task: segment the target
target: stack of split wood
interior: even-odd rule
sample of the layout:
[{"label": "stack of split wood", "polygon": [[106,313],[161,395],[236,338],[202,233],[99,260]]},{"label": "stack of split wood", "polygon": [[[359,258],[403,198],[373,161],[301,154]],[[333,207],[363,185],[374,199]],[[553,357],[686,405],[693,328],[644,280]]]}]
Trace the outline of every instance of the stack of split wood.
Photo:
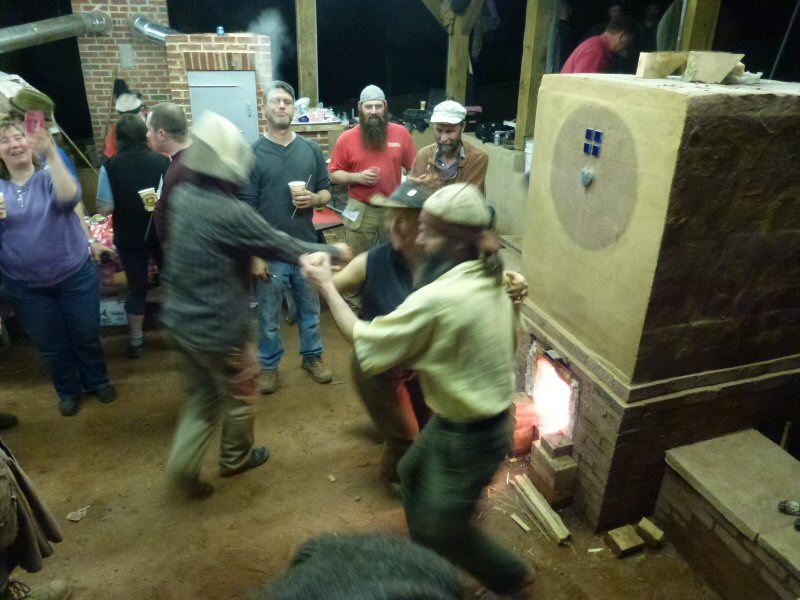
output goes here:
[{"label": "stack of split wood", "polygon": [[635,525],[627,525],[608,531],[604,536],[604,540],[609,549],[619,558],[636,553],[644,549],[645,545],[655,549],[661,546],[664,533],[648,518],[644,517]]},{"label": "stack of split wood", "polygon": [[741,61],[745,54],[721,52],[690,51],[688,52],[666,52],[640,53],[636,76],[642,78],[665,78],[675,73],[681,73],[683,81],[709,83],[739,83],[741,78],[745,75],[745,66]]},{"label": "stack of split wood", "polygon": [[[511,482],[517,490],[525,510],[526,514],[547,537],[554,540],[561,545],[565,544],[572,536],[559,516],[552,508],[526,475],[517,475]],[[531,530],[520,516],[512,513],[511,518],[526,531]]]}]

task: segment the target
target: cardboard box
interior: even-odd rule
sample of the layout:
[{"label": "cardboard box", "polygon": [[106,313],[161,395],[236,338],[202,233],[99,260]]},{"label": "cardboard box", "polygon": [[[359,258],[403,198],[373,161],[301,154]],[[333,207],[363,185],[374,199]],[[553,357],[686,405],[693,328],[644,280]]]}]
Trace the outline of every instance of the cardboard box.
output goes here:
[{"label": "cardboard box", "polygon": [[100,299],[100,322],[101,326],[122,326],[127,325],[127,316],[124,305],[124,299],[119,297],[104,297]]}]

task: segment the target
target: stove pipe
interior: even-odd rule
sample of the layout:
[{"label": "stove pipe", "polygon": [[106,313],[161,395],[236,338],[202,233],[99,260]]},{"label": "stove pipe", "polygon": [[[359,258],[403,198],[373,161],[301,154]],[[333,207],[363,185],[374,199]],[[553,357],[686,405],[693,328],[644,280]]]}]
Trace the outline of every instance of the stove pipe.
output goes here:
[{"label": "stove pipe", "polygon": [[112,24],[110,17],[106,13],[99,11],[78,13],[11,27],[0,29],[0,54],[75,36],[80,36],[88,33],[101,34],[111,30]]}]

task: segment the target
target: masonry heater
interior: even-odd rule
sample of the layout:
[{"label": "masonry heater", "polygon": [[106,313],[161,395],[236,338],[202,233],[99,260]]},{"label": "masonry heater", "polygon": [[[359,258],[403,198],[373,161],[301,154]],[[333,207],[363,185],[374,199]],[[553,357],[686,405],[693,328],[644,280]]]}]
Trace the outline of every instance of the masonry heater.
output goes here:
[{"label": "masonry heater", "polygon": [[[567,401],[546,410],[549,426],[571,437],[577,470],[574,504],[598,530],[624,524],[653,513],[667,449],[745,428],[798,419],[800,407],[800,145],[800,86],[769,81],[749,86],[692,84],[677,80],[649,80],[621,75],[546,75],[538,97],[536,140],[522,261],[531,294],[522,310],[532,343],[527,384],[539,404],[545,389]],[[537,405],[541,427],[544,409]]]}]

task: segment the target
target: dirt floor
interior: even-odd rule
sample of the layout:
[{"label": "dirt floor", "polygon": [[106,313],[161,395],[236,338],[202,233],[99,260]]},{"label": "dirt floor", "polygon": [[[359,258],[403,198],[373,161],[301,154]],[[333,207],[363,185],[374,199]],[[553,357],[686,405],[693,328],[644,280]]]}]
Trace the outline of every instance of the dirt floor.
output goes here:
[{"label": "dirt floor", "polygon": [[[12,348],[0,353],[0,410],[16,413],[22,422],[2,435],[62,524],[65,538],[39,574],[16,573],[16,577],[31,584],[59,577],[74,586],[74,599],[244,599],[248,590],[282,572],[298,544],[318,532],[380,530],[403,534],[406,530],[401,504],[388,496],[376,477],[381,444],[353,389],[348,372],[350,351],[325,313],[323,323],[327,362],[336,374],[332,385],[316,385],[299,366],[296,329],[287,330],[287,352],[280,370],[281,386],[276,394],[261,397],[257,407],[256,440],[269,446],[273,455],[265,467],[226,480],[218,477],[216,444],[206,457],[204,473],[216,485],[216,493],[204,501],[188,501],[168,495],[163,470],[185,386],[159,329],[147,330],[144,358],[132,361],[125,357],[125,330],[108,329],[105,338],[108,362],[120,399],[107,406],[87,397],[77,417],[60,417],[55,395],[33,348],[23,339],[16,339]],[[617,560],[581,519],[567,508],[562,516],[573,533],[573,543],[563,548],[534,534],[526,534],[496,507],[507,489],[505,473],[500,473],[480,518],[485,525],[539,570],[535,597],[550,600],[686,599],[701,600],[718,598],[671,546]],[[88,506],[85,518],[78,522],[67,521],[66,514]],[[511,468],[525,468],[518,461]]]}]

